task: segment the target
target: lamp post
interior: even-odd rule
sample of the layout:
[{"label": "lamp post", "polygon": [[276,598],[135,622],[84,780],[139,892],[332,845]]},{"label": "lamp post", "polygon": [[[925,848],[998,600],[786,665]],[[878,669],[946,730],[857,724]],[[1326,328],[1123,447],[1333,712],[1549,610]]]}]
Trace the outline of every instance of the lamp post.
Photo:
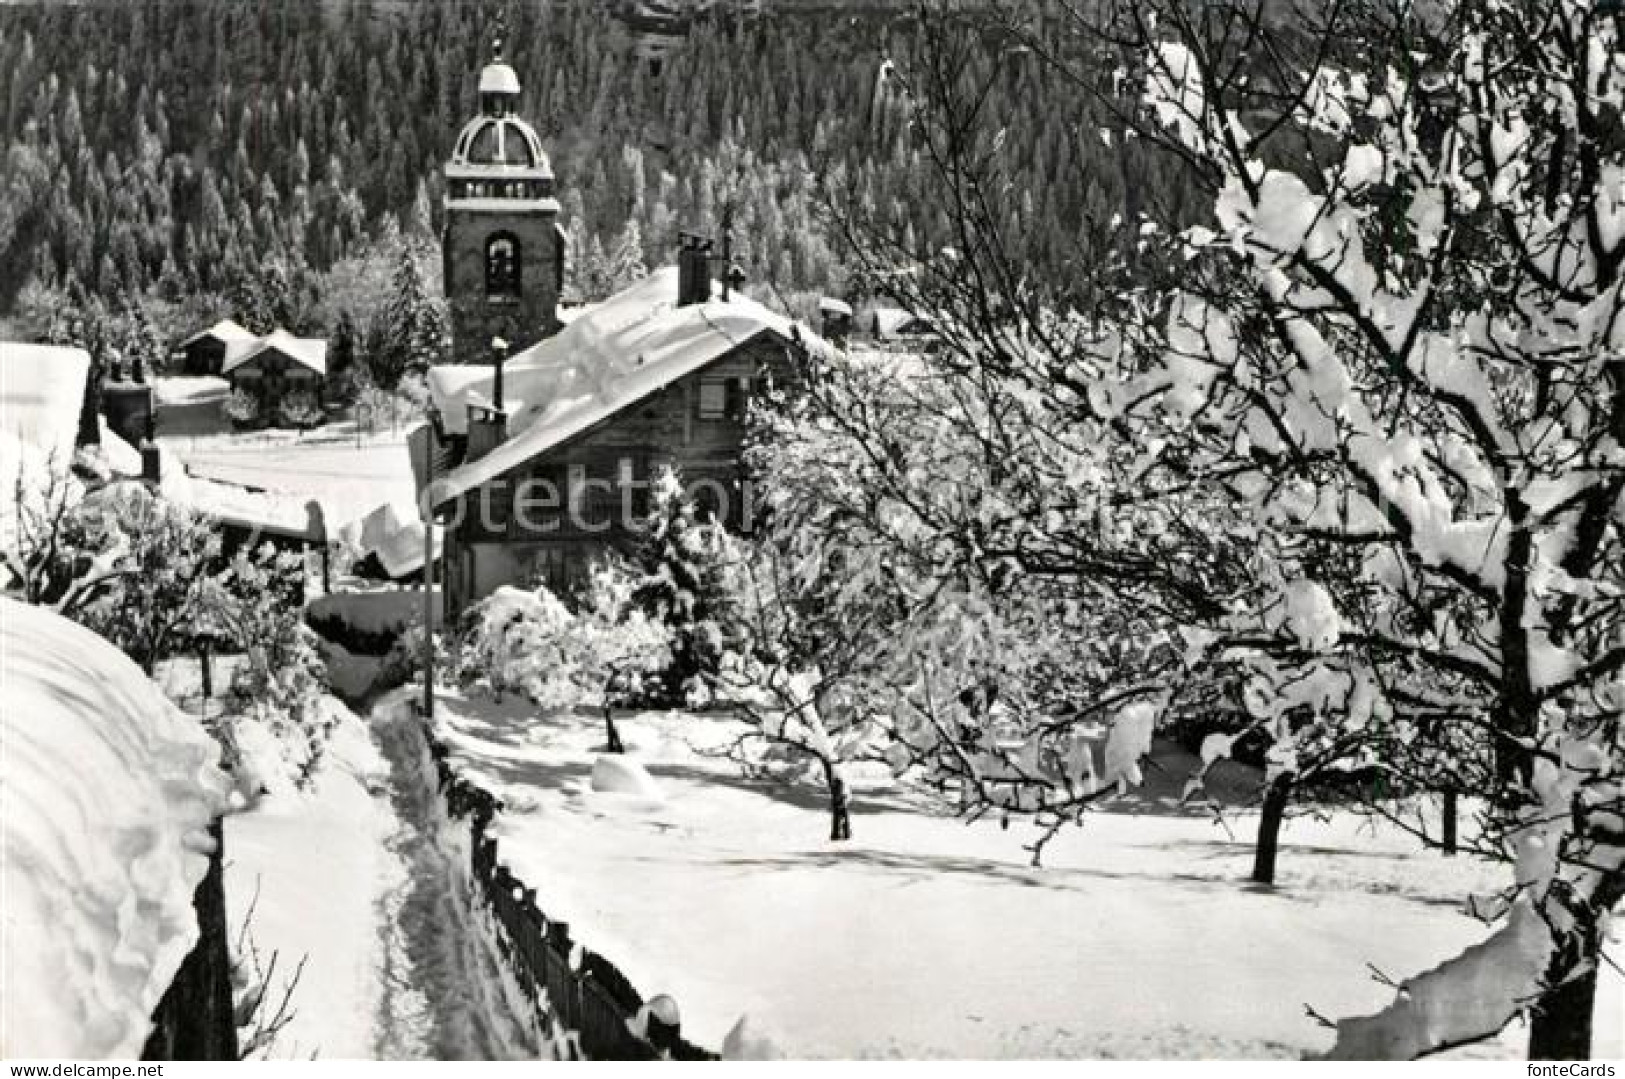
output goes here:
[{"label": "lamp post", "polygon": [[422,657],[423,675],[423,713],[425,720],[432,721],[434,716],[434,589],[433,532],[435,514],[433,484],[433,433],[432,428],[423,440],[424,450],[424,485],[420,500],[420,516],[424,531],[423,550],[423,610],[424,632]]},{"label": "lamp post", "polygon": [[492,337],[491,346],[494,358],[493,409],[500,414],[504,409],[504,400],[503,371],[509,348],[508,344],[501,336]]}]

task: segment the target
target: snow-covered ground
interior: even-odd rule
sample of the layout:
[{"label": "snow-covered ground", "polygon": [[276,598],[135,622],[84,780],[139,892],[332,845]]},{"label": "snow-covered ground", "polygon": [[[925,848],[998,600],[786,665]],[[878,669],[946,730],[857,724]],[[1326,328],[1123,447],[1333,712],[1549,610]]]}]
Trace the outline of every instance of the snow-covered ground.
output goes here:
[{"label": "snow-covered ground", "polygon": [[375,1051],[384,992],[384,941],[380,897],[398,886],[405,868],[391,856],[387,844],[397,825],[385,794],[389,770],[361,721],[344,710],[329,747],[327,757],[306,791],[279,785],[250,809],[227,820],[226,838],[228,908],[234,940],[245,926],[262,970],[278,955],[269,997],[275,1002],[302,959],[305,963],[291,1001],[292,1020],[277,1038],[270,1055],[280,1058],[369,1058]]},{"label": "snow-covered ground", "polygon": [[332,526],[359,519],[381,505],[402,499],[409,505],[415,490],[405,441],[408,417],[360,431],[354,418],[337,419],[309,432],[275,428],[235,432],[220,407],[230,387],[220,378],[165,376],[153,379],[158,408],[156,420],[159,445],[193,476],[303,500],[321,500]]},{"label": "snow-covered ground", "polygon": [[[1155,810],[1100,812],[1049,845],[1041,870],[1028,867],[1026,825],[967,824],[936,813],[879,778],[858,782],[853,842],[828,844],[821,789],[767,786],[742,779],[734,766],[696,750],[719,742],[730,724],[713,716],[646,714],[619,720],[632,757],[652,774],[657,793],[596,790],[592,778],[603,733],[596,719],[455,696],[444,698],[437,722],[460,770],[507,802],[495,826],[505,861],[538,891],[538,904],[623,969],[643,993],[675,996],[688,1038],[718,1049],[741,1017],[785,1054],[799,1056],[1058,1057],[1292,1057],[1329,1048],[1331,1034],[1306,1015],[1306,1005],[1331,1018],[1375,1011],[1392,997],[1371,969],[1398,979],[1437,963],[1486,933],[1458,909],[1462,897],[1501,886],[1503,868],[1419,851],[1404,837],[1345,814],[1287,825],[1277,888],[1248,886],[1254,816],[1236,813],[1226,827],[1204,816]],[[1524,1036],[1511,1030],[1473,1054],[1516,1056]]]}]

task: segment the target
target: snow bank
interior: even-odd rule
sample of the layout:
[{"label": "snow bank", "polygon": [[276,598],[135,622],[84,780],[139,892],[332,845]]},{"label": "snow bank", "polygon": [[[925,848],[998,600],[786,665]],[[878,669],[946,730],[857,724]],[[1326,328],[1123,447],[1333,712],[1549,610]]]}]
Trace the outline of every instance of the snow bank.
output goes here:
[{"label": "snow bank", "polygon": [[591,779],[591,788],[596,792],[628,795],[652,801],[662,800],[662,794],[658,785],[642,765],[624,756],[610,755],[600,755],[594,763]]},{"label": "snow bank", "polygon": [[0,714],[0,890],[5,896],[0,1022],[7,1057],[136,1057],[149,1033],[149,1017],[197,937],[192,892],[207,869],[210,821],[225,808],[226,780],[215,764],[219,749],[199,725],[177,710],[128,658],[92,632],[40,608],[0,599],[0,679],[7,707]]}]

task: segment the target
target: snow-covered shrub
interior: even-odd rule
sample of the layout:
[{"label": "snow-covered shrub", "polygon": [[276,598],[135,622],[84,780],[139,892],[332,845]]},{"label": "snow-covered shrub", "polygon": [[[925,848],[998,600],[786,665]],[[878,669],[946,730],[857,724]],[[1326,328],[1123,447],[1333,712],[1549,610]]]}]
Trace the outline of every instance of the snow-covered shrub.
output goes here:
[{"label": "snow-covered shrub", "polygon": [[274,768],[285,771],[295,786],[304,786],[318,768],[336,721],[326,704],[327,674],[315,633],[303,622],[300,602],[276,599],[302,584],[302,557],[294,553],[279,554],[267,544],[252,555],[242,550],[233,561],[228,587],[233,599],[217,617],[222,635],[243,654],[227,692],[227,718],[222,734],[229,750],[241,753],[242,745],[235,728],[246,722],[257,722],[275,738],[277,760],[256,762],[259,771]]},{"label": "snow-covered shrub", "polygon": [[217,527],[188,508],[169,503],[137,485],[120,484],[97,491],[78,507],[80,549],[91,552],[106,569],[94,599],[82,604],[73,616],[113,642],[150,673],[157,662],[194,645],[199,629],[209,625],[233,603],[229,588],[231,569],[220,569],[221,539]]},{"label": "snow-covered shrub", "polygon": [[255,394],[243,389],[235,389],[225,400],[222,405],[222,410],[226,416],[239,426],[250,426],[258,422],[262,417],[263,410],[259,399]]},{"label": "snow-covered shrub", "polygon": [[463,684],[481,684],[497,694],[517,692],[544,709],[596,707],[604,710],[612,750],[620,742],[613,726],[612,708],[645,695],[648,683],[669,661],[669,635],[666,628],[630,604],[630,578],[612,564],[596,567],[578,610],[574,611],[545,587],[532,591],[502,587],[471,609],[459,640],[456,671]]},{"label": "snow-covered shrub", "polygon": [[532,592],[505,585],[474,606],[466,616],[457,659],[457,675],[465,685],[480,683],[500,698],[504,693],[520,693],[542,707],[572,707],[580,701],[567,640],[576,620],[562,600],[543,587]]},{"label": "snow-covered shrub", "polygon": [[315,394],[304,390],[297,390],[287,394],[278,402],[277,413],[281,421],[291,427],[302,429],[313,427],[323,422],[325,414]]}]

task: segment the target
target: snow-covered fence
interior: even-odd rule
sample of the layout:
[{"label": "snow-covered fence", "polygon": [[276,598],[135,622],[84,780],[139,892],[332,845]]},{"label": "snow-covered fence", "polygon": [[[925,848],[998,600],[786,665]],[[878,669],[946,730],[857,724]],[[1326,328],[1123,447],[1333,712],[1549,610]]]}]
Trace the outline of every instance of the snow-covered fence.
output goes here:
[{"label": "snow-covered fence", "polygon": [[[647,1001],[611,961],[573,940],[567,923],[550,918],[536,904],[536,892],[501,863],[497,840],[486,833],[502,803],[492,795],[456,774],[449,761],[448,750],[425,721],[423,729],[450,817],[470,820],[473,881],[502,930],[500,946],[518,982],[550,1023],[574,1033],[581,1052],[591,1060],[713,1060],[718,1056],[683,1039],[674,1003],[664,996]],[[414,714],[423,719],[421,703],[413,701]]]}]

